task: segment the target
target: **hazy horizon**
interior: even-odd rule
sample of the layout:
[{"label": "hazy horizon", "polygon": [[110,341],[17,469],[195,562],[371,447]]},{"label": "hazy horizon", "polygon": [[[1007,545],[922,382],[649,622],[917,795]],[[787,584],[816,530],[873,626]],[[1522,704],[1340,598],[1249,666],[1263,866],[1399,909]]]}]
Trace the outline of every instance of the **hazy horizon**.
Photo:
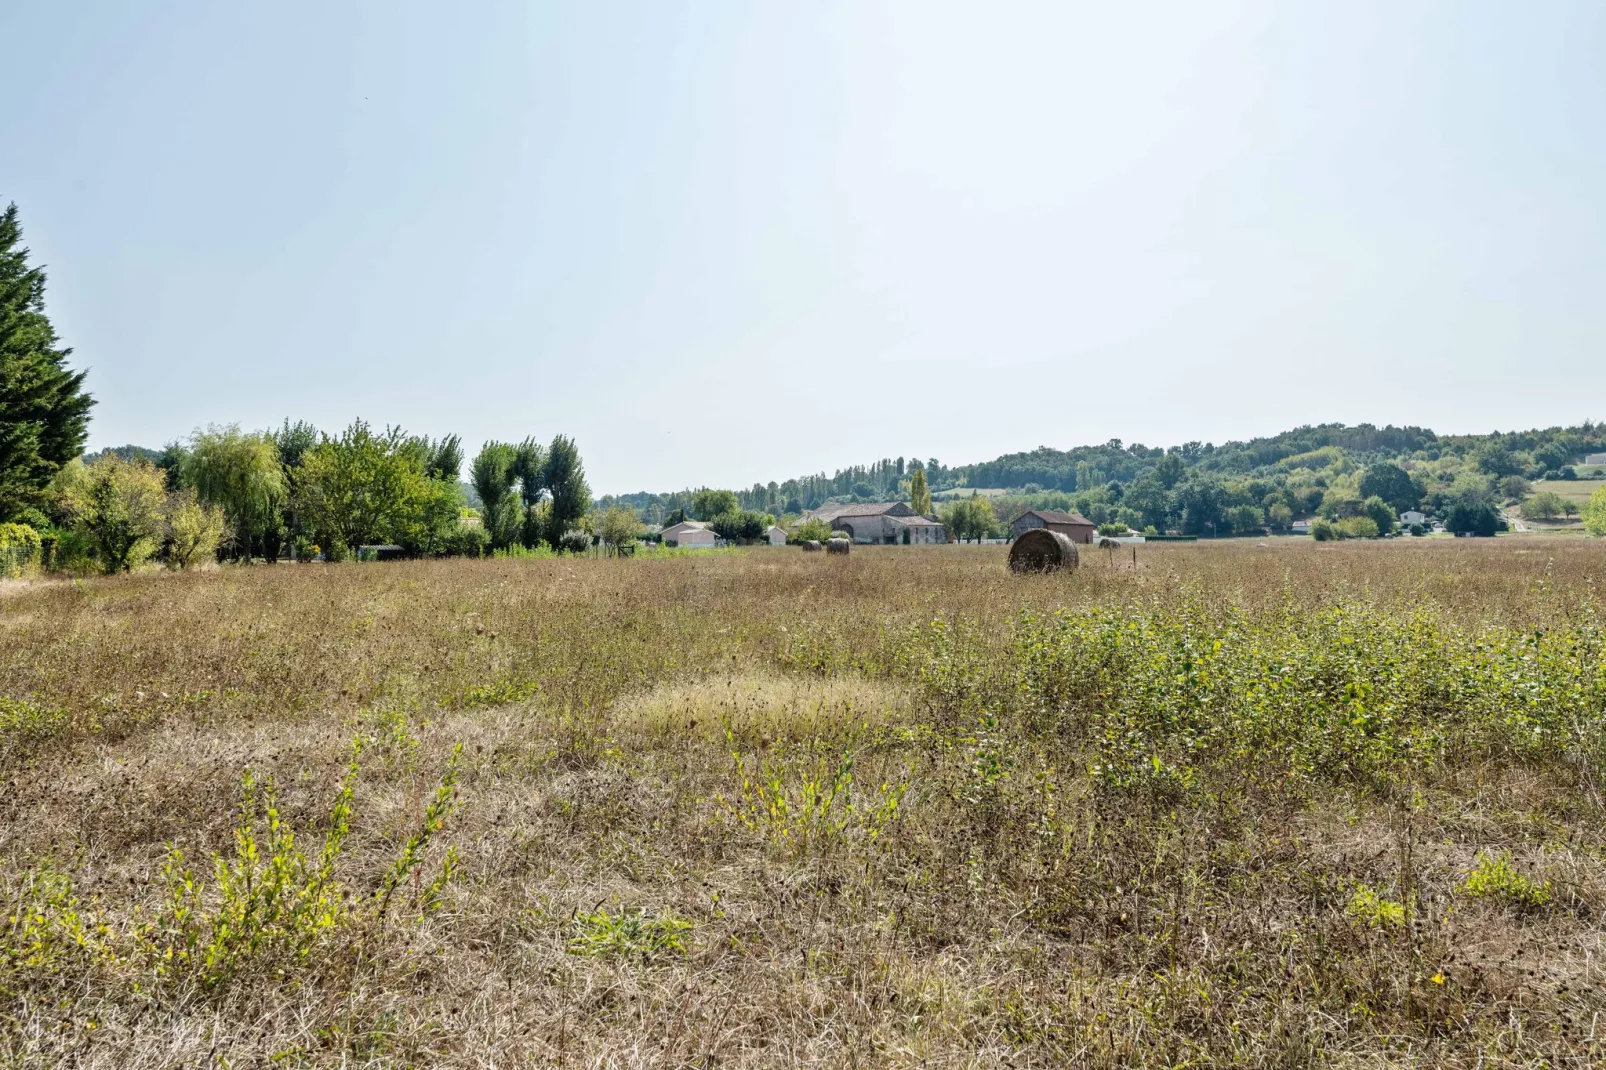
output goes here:
[{"label": "hazy horizon", "polygon": [[266,428],[289,416],[334,432],[354,418],[479,441],[574,435],[598,494],[752,484],[901,455],[968,464],[1043,445],[1244,440],[1319,422],[1416,424],[1449,435],[1576,423],[1606,390],[1606,146],[1606,9],[1597,4],[1223,5],[1135,10],[1078,5],[825,4],[806,9],[737,4],[530,6],[503,1],[449,13],[418,4],[228,8],[196,3],[35,5],[0,12],[19,94],[0,121],[0,203],[16,201],[33,259],[49,266],[48,312],[96,398],[89,446],[158,445],[212,422]]}]

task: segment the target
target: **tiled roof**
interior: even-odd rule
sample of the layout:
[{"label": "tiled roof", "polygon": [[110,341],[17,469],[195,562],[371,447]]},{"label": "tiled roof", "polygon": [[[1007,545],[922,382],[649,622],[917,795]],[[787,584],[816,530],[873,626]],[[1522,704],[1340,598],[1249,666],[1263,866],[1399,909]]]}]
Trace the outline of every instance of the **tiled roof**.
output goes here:
[{"label": "tiled roof", "polygon": [[1092,522],[1078,513],[1068,513],[1050,510],[1035,509],[1021,515],[1035,515],[1046,523],[1057,524],[1071,524],[1092,526]]},{"label": "tiled roof", "polygon": [[809,515],[823,519],[833,519],[843,517],[868,516],[884,515],[889,511],[906,503],[898,502],[884,502],[880,503],[857,503],[824,507]]}]

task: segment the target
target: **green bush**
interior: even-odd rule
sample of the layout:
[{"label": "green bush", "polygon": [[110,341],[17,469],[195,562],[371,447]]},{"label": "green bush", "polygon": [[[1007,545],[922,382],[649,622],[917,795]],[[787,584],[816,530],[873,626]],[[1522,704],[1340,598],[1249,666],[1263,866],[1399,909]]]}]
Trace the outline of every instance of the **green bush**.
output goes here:
[{"label": "green bush", "polygon": [[1344,519],[1336,522],[1336,526],[1340,539],[1363,538],[1376,538],[1380,532],[1378,523],[1371,516],[1358,516]]},{"label": "green bush", "polygon": [[789,542],[800,543],[812,540],[823,543],[831,537],[831,528],[827,522],[817,517],[812,517],[804,520],[795,527],[789,537]]},{"label": "green bush", "polygon": [[0,578],[16,578],[39,571],[42,554],[42,541],[39,532],[27,524],[0,524]]},{"label": "green bush", "polygon": [[490,536],[481,525],[461,525],[447,536],[443,543],[443,552],[445,556],[467,557],[476,558],[485,556],[490,546]]}]

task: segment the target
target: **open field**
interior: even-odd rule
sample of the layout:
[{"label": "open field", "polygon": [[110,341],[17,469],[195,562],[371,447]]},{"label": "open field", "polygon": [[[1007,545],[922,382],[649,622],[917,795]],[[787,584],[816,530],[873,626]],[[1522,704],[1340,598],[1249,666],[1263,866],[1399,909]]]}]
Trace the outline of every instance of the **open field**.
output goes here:
[{"label": "open field", "polygon": [[171,1066],[737,1066],[1484,1066],[1595,1065],[1606,1057],[1601,921],[1606,908],[1606,620],[1598,603],[1606,556],[1599,541],[1532,539],[1244,542],[1139,546],[1137,559],[1090,550],[1076,573],[1012,577],[999,547],[857,548],[847,560],[770,548],[661,560],[460,561],[230,569],[0,588],[0,1065]]},{"label": "open field", "polygon": [[1552,492],[1567,500],[1581,505],[1589,500],[1594,491],[1606,485],[1606,482],[1590,479],[1576,480],[1539,480],[1531,484],[1533,493]]}]

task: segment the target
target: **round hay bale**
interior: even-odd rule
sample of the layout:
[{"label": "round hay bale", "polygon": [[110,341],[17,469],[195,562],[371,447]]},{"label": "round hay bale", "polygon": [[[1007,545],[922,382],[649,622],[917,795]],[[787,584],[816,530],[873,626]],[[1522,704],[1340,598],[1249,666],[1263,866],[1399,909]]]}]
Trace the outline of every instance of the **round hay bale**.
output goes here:
[{"label": "round hay bale", "polygon": [[805,540],[801,545],[804,552],[819,552],[823,550],[822,544],[819,540]]},{"label": "round hay bale", "polygon": [[1101,537],[1098,544],[1099,548],[1109,550],[1117,549],[1121,544],[1114,539],[1109,537]]},{"label": "round hay bale", "polygon": [[1068,535],[1036,527],[1025,532],[1012,543],[1009,555],[1009,568],[1015,572],[1045,572],[1078,566],[1079,557],[1076,545]]},{"label": "round hay bale", "polygon": [[849,539],[841,537],[832,537],[826,544],[826,551],[831,554],[837,554],[846,555],[850,553],[851,543]]}]

